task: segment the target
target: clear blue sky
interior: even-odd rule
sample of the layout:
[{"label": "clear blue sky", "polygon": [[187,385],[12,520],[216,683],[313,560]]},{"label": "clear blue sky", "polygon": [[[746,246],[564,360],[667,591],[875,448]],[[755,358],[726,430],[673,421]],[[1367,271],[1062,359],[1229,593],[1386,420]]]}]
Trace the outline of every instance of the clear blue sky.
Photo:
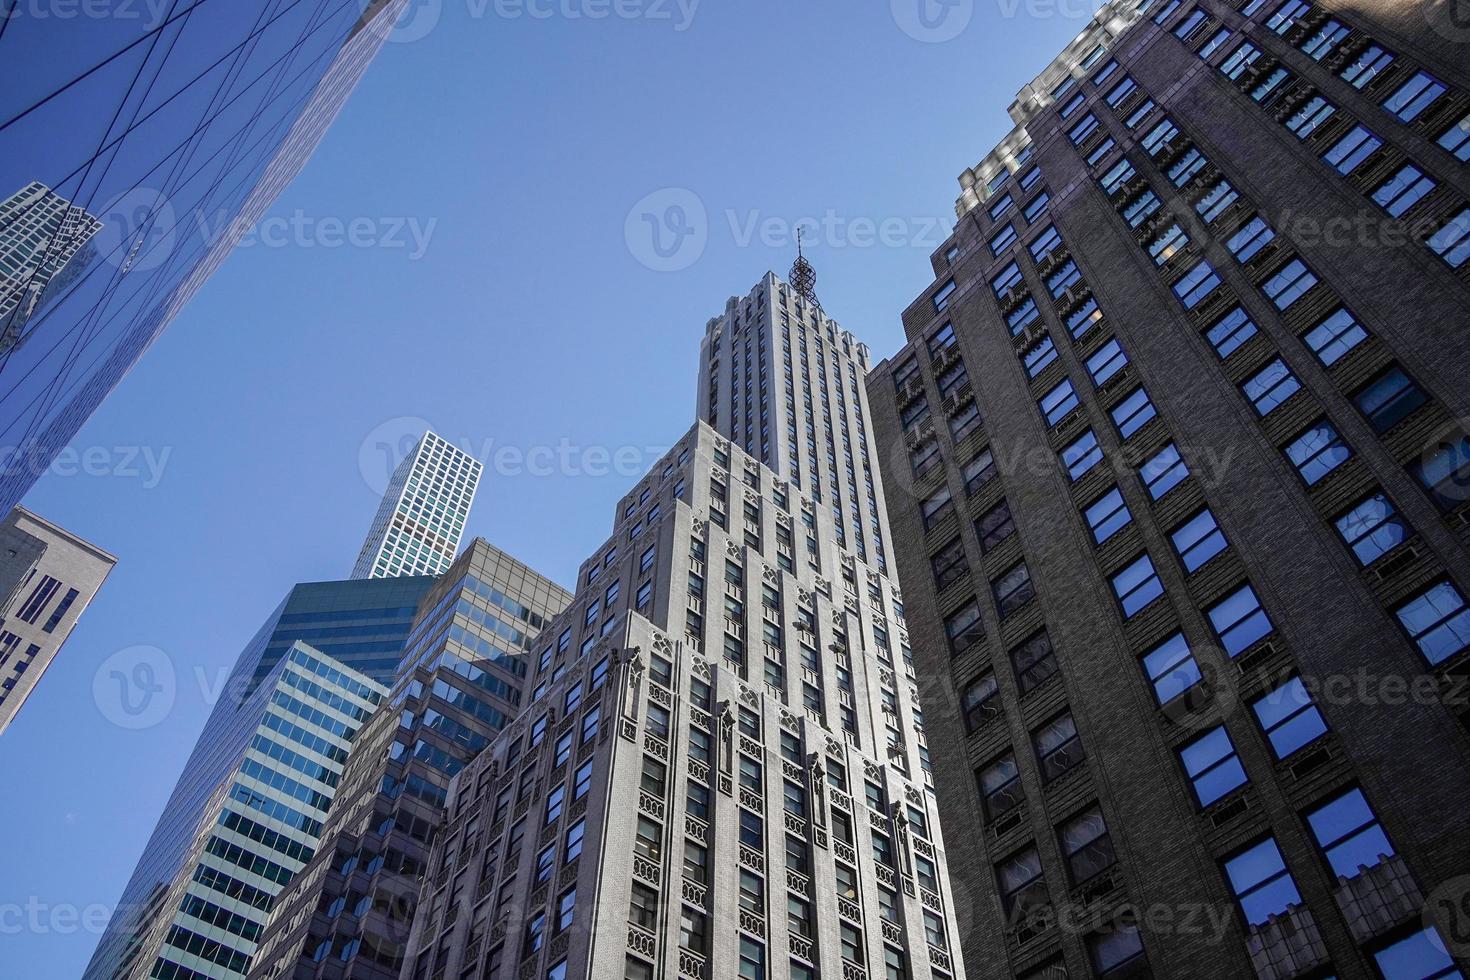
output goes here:
[{"label": "clear blue sky", "polygon": [[[105,449],[88,473],[45,476],[26,504],[119,555],[119,565],[12,728],[1,738],[0,977],[77,978],[97,941],[67,915],[115,902],[209,709],[198,681],[223,671],[293,582],[346,577],[376,505],[373,443],[421,417],[450,439],[493,448],[666,446],[693,422],[697,346],[706,320],[768,271],[789,268],[794,221],[837,216],[808,235],[826,309],[883,357],[901,342],[898,314],[929,281],[928,254],[951,228],[957,176],[1007,131],[1010,99],[1082,27],[1082,4],[1010,0],[951,0],[950,41],[925,44],[904,31],[920,0],[701,0],[686,27],[677,0],[624,0],[624,9],[669,10],[670,19],[571,19],[558,11],[595,9],[597,0],[442,0],[437,25],[418,41],[388,44],[309,167],[276,205],[274,232],[366,217],[385,235],[399,218],[433,230],[421,257],[410,247],[249,246],[237,252],[81,432],[75,445]],[[492,458],[468,527],[565,584],[605,533],[632,475],[498,473]],[[155,727],[129,732],[109,722],[94,704],[92,678],[109,655],[140,644],[162,649],[180,677],[174,709]],[[668,205],[683,202],[692,237],[666,261],[649,247],[643,212],[678,225]],[[861,222],[888,223],[888,244],[867,242]]]}]

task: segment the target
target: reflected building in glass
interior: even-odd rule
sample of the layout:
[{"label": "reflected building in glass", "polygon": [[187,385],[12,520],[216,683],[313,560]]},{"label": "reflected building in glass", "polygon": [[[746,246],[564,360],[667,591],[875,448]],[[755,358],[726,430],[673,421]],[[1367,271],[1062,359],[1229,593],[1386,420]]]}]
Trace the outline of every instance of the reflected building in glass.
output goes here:
[{"label": "reflected building in glass", "polygon": [[[0,26],[0,197],[8,211],[0,221],[0,328],[0,513],[15,505],[106,396],[300,170],[382,44],[405,0],[368,0],[367,5],[310,0],[280,7],[253,0],[226,4],[123,5],[70,18],[37,16],[17,7]],[[5,226],[48,229],[7,247]]]}]

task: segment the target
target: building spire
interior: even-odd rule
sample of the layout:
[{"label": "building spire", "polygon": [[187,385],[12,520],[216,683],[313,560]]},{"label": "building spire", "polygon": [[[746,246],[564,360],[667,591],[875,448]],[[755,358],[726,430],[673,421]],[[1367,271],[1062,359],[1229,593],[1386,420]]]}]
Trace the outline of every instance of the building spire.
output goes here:
[{"label": "building spire", "polygon": [[822,306],[815,293],[816,273],[811,264],[803,257],[801,244],[803,231],[798,226],[797,233],[798,255],[789,273],[789,283],[796,293],[819,311],[822,311]]}]

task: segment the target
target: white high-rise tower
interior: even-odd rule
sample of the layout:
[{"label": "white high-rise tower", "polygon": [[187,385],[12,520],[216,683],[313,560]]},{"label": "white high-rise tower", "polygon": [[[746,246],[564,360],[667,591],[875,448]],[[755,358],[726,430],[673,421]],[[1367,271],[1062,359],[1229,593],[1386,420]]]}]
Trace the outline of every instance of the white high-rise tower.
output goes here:
[{"label": "white high-rise tower", "polygon": [[466,520],[484,465],[431,431],[426,431],[421,440],[396,468],[351,575],[352,579],[441,574],[451,565],[457,553]]}]

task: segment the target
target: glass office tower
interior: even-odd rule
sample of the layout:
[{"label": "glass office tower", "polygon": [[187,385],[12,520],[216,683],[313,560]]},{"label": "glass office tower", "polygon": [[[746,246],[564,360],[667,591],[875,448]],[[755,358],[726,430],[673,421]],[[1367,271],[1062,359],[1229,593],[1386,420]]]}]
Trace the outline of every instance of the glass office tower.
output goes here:
[{"label": "glass office tower", "polygon": [[[255,0],[224,3],[187,0],[173,4],[100,4],[63,17],[43,4],[9,4],[0,26],[0,200],[9,200],[0,224],[0,312],[5,318],[0,356],[0,514],[16,504],[104,398],[301,168],[371,60],[405,0],[375,0],[366,4],[311,0],[279,6]],[[23,226],[48,231],[7,246]],[[53,221],[62,201],[69,207],[64,220]]]},{"label": "glass office tower", "polygon": [[1465,678],[1470,668],[1470,260],[1470,60],[1428,4],[1291,0],[1130,0],[1112,4],[1014,102],[1015,130],[963,176],[957,230],[932,258],[933,281],[902,315],[908,343],[868,376],[899,571],[926,690],[937,785],[957,880],[973,900],[963,951],[972,977],[1461,977],[1470,965],[1470,745]]},{"label": "glass office tower", "polygon": [[303,584],[295,586],[242,652],[123,893],[117,909],[84,975],[89,980],[127,977],[141,949],[141,943],[164,910],[163,901],[187,857],[198,824],[210,801],[239,761],[262,718],[243,709],[300,641],[375,683],[391,684],[418,605],[435,579],[418,577]]}]

